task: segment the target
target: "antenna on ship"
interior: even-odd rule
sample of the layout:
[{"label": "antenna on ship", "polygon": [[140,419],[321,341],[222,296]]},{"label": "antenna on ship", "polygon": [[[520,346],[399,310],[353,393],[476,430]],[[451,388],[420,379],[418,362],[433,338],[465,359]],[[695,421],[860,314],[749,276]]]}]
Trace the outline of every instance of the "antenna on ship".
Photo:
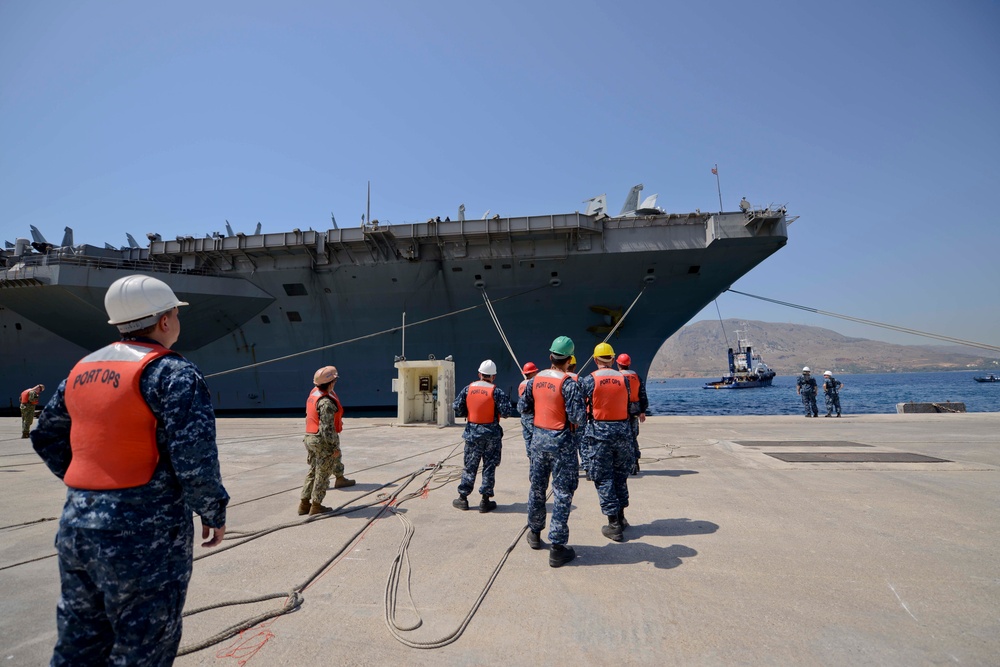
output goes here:
[{"label": "antenna on ship", "polygon": [[721,186],[718,171],[718,167],[717,162],[712,169],[712,173],[716,176],[717,182],[717,189],[719,198],[720,206],[720,214],[724,211],[721,194]]},{"label": "antenna on ship", "polygon": [[367,204],[366,212],[367,214],[366,218],[369,222],[371,221],[370,208],[370,180],[368,181]]}]

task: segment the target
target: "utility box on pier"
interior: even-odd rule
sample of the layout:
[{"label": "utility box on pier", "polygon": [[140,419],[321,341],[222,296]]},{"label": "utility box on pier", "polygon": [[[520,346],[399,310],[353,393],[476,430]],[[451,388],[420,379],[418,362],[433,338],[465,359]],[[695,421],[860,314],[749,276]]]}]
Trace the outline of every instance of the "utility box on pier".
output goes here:
[{"label": "utility box on pier", "polygon": [[421,361],[400,361],[395,363],[399,377],[393,380],[393,391],[397,393],[397,421],[400,425],[417,423],[434,424],[441,426],[453,425],[455,421],[452,405],[455,397],[455,366],[453,360],[431,360]]}]

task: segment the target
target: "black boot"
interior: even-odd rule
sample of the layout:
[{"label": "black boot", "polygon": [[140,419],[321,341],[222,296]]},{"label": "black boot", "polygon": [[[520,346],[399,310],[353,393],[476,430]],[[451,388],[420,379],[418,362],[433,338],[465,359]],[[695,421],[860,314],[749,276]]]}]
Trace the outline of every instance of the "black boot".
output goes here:
[{"label": "black boot", "polygon": [[561,567],[575,558],[575,550],[571,547],[553,544],[550,551],[549,562],[550,566],[554,568]]},{"label": "black boot", "polygon": [[624,514],[624,510],[620,510],[618,514],[618,520],[621,525],[622,529],[628,528],[630,525],[626,519]]},{"label": "black boot", "polygon": [[453,506],[458,509],[463,510],[468,510],[469,508],[467,497],[463,495],[458,495],[460,496],[453,501]]},{"label": "black boot", "polygon": [[530,548],[537,550],[544,548],[540,537],[540,532],[532,531],[530,527],[526,535],[526,540]]},{"label": "black boot", "polygon": [[491,500],[489,496],[483,495],[479,508],[480,513],[486,513],[491,511],[497,508],[497,503]]},{"label": "black boot", "polygon": [[602,527],[602,534],[613,541],[620,542],[623,540],[622,525],[619,521],[617,516],[608,516],[608,525]]}]

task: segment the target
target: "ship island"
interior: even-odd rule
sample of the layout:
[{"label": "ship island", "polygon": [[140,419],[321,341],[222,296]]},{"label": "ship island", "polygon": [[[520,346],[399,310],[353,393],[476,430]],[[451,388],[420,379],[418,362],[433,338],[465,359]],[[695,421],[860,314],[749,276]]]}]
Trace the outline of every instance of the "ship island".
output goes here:
[{"label": "ship island", "polygon": [[216,411],[225,414],[286,414],[301,411],[316,367],[337,365],[341,379],[338,388],[347,409],[390,410],[398,404],[393,390],[394,364],[402,359],[453,359],[459,383],[474,376],[480,361],[491,358],[498,366],[497,384],[515,396],[523,362],[546,363],[548,345],[559,334],[573,338],[581,367],[596,343],[608,339],[616,351],[630,354],[633,369],[644,376],[662,343],[721,293],[787,243],[788,225],[795,220],[783,205],[745,206],[736,212],[668,212],[657,206],[655,194],[640,201],[641,184],[632,188],[619,214],[609,215],[605,194],[588,200],[585,212],[465,220],[463,205],[455,219],[434,217],[418,223],[382,224],[370,217],[359,226],[342,227],[331,217],[330,229],[263,233],[218,232],[201,237],[147,233],[148,245],[143,248],[130,234],[128,247],[74,245],[70,227],[60,246],[51,245],[32,227],[33,241],[19,237],[0,253],[0,410],[16,415],[21,390],[42,382],[52,391],[81,357],[119,338],[116,329],[107,322],[103,301],[107,288],[118,278],[139,272],[165,281],[183,302],[181,337],[173,349],[195,362],[206,376]]}]

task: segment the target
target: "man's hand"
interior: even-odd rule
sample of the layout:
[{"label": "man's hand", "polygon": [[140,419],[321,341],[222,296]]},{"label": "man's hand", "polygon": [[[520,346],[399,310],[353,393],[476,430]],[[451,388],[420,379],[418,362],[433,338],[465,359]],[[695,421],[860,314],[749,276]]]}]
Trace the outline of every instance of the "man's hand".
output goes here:
[{"label": "man's hand", "polygon": [[202,522],[202,539],[208,539],[211,531],[212,535],[211,539],[201,544],[202,547],[211,547],[218,546],[223,540],[226,529],[226,525],[216,528],[211,528]]}]

